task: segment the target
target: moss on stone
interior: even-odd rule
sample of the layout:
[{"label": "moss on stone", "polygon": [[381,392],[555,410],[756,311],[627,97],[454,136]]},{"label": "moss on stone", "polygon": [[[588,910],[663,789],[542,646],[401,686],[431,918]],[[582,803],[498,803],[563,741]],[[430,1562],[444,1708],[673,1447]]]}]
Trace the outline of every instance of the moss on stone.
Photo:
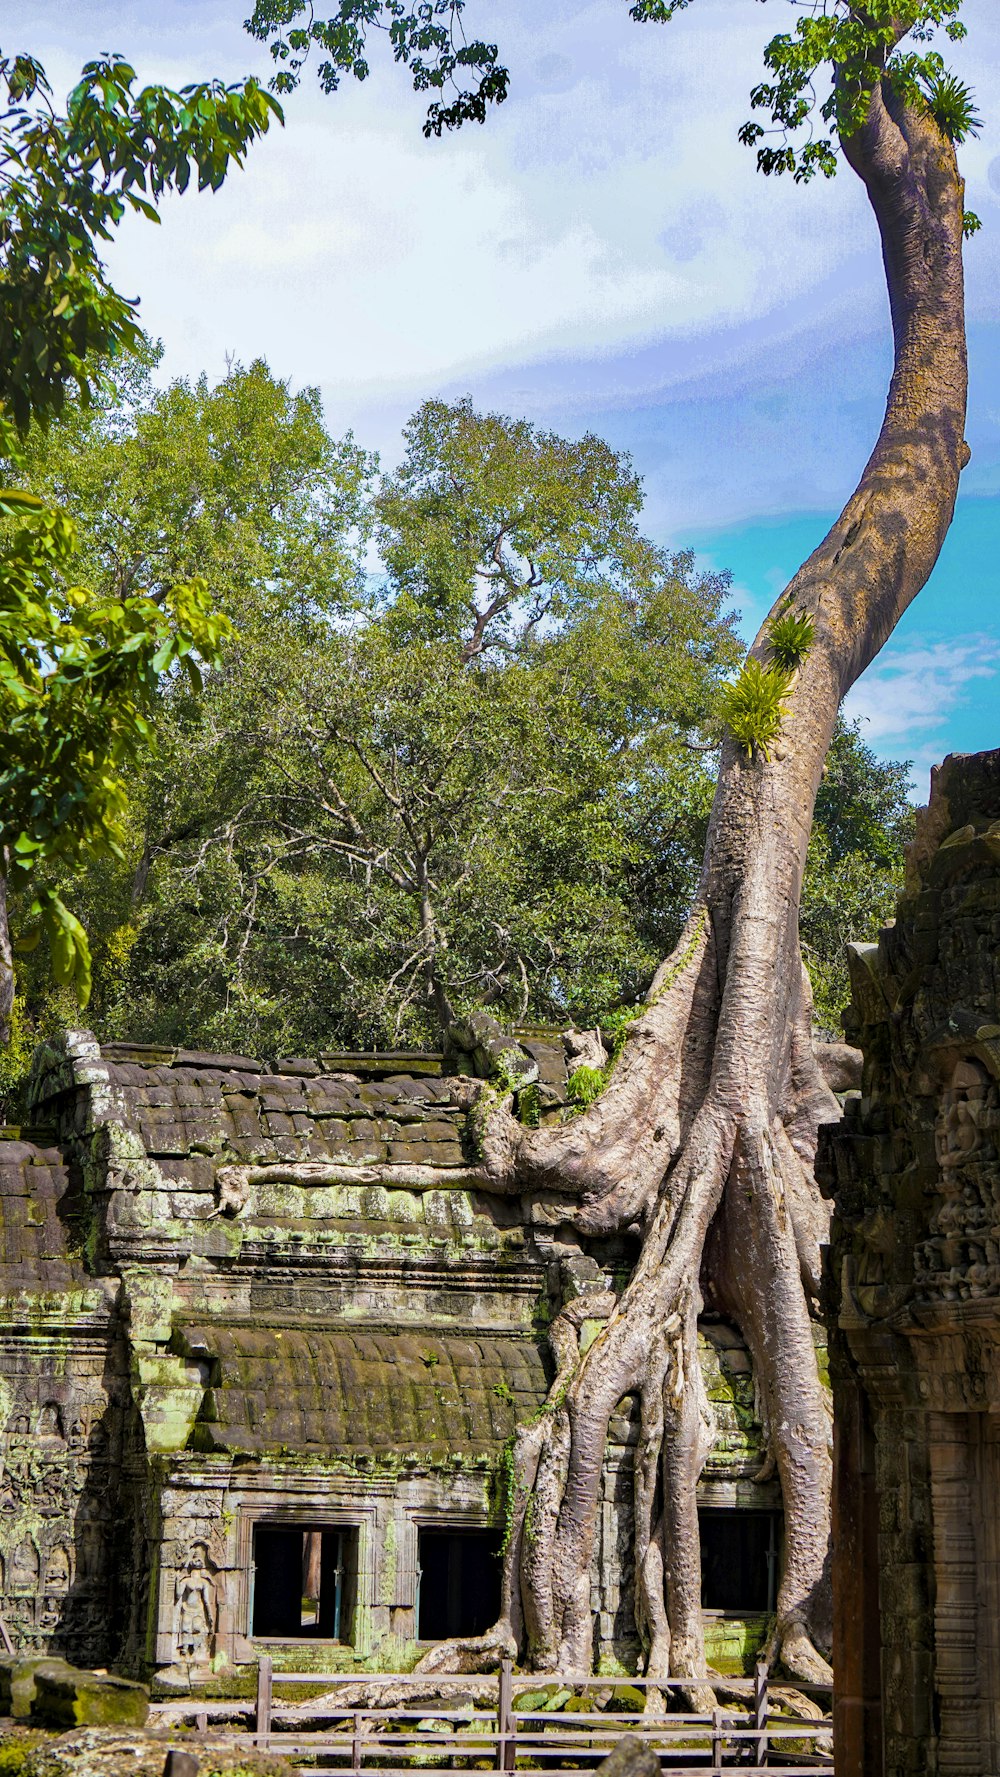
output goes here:
[{"label": "moss on stone", "polygon": [[757,1655],[765,1643],[772,1619],[766,1615],[742,1617],[731,1616],[705,1617],[705,1647],[708,1664],[721,1673],[733,1676],[751,1674]]},{"label": "moss on stone", "polygon": [[45,1662],[35,1675],[35,1693],[31,1707],[31,1719],[40,1725],[58,1728],[71,1728],[77,1726],[113,1726],[144,1727],[149,1713],[149,1692],[145,1685],[113,1676],[77,1670],[56,1662]]}]

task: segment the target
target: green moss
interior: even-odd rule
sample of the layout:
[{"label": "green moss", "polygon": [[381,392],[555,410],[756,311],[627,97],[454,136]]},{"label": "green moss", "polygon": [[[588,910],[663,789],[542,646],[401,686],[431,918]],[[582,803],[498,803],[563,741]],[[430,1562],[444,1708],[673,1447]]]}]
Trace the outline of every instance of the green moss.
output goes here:
[{"label": "green moss", "polygon": [[506,1555],[513,1535],[517,1482],[516,1462],[515,1457],[517,1435],[514,1431],[505,1442],[491,1470],[487,1483],[487,1492],[491,1521],[498,1526],[502,1526],[501,1555]]},{"label": "green moss", "polygon": [[397,1556],[397,1539],[395,1518],[390,1516],[386,1522],[383,1540],[383,1552],[380,1591],[380,1600],[383,1605],[392,1605],[396,1596]]},{"label": "green moss", "polygon": [[0,1777],[47,1777],[55,1769],[48,1756],[49,1738],[41,1732],[19,1730],[0,1736]]},{"label": "green moss", "polygon": [[773,1620],[769,1616],[761,1615],[742,1618],[732,1617],[705,1617],[705,1650],[708,1663],[718,1671],[728,1675],[746,1675],[752,1672],[757,1654],[766,1641]]}]

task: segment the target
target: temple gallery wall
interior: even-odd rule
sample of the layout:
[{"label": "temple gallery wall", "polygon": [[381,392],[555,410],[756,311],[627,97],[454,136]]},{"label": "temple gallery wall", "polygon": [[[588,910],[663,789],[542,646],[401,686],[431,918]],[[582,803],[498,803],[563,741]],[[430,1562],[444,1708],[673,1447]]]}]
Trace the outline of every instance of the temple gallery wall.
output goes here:
[{"label": "temple gallery wall", "polygon": [[864,1049],[863,1085],[821,1147],[820,1179],[835,1204],[827,1277],[835,1419],[836,1740],[838,1777],[913,1777],[941,1773],[988,1777],[1000,1770],[1000,751],[949,759],[934,774],[930,807],[921,814],[897,918],[875,945],[855,947],[851,957],[853,1002],[846,1022],[848,1039]]},{"label": "temple gallery wall", "polygon": [[[0,1361],[0,1610],[15,1649],[52,1651],[179,1685],[208,1683],[269,1651],[277,1665],[398,1667],[420,1644],[488,1627],[498,1601],[511,1432],[540,1406],[552,1374],[545,1327],[566,1299],[623,1285],[633,1258],[627,1241],[585,1251],[540,1198],[529,1215],[468,1188],[468,1080],[446,1076],[436,1055],[331,1056],[263,1065],[248,1058],[109,1046],[79,1031],[38,1054],[33,1080],[34,1127],[0,1141],[3,1243]],[[781,1500],[776,1481],[755,1479],[765,1460],[749,1357],[735,1327],[706,1317],[700,1352],[718,1437],[699,1489],[710,1659],[729,1670],[745,1669],[764,1636],[781,1558]],[[633,1668],[638,1650],[630,1593],[632,1402],[624,1399],[610,1427],[592,1591],[595,1661]],[[561,1038],[521,1034],[541,1065],[541,1116],[563,1115],[567,1070]],[[376,1169],[385,1164],[444,1167],[455,1182],[432,1189],[387,1189]],[[357,1168],[358,1183],[332,1182],[332,1166]]]},{"label": "temple gallery wall", "polygon": [[[50,1650],[182,1686],[213,1683],[269,1651],[277,1666],[394,1668],[437,1639],[486,1627],[497,1601],[511,1431],[540,1405],[551,1375],[546,1326],[575,1297],[586,1342],[586,1293],[622,1288],[634,1256],[627,1239],[583,1248],[542,1193],[523,1211],[473,1189],[467,1115],[473,1084],[431,1055],[333,1056],[279,1061],[99,1045],[81,1031],[41,1050],[33,1073],[34,1126],[1,1139],[0,1615],[16,1650]],[[992,1776],[1000,1762],[1000,751],[944,762],[918,829],[898,917],[876,944],[854,948],[848,1038],[864,1051],[863,1082],[820,1142],[819,1177],[834,1210],[825,1277],[835,1429],[834,1555],[837,1777]],[[720,1670],[745,1670],[764,1637],[782,1555],[781,1491],[767,1469],[750,1362],[737,1328],[706,1314],[699,1349],[718,1434],[699,1487],[709,1661]],[[592,1582],[594,1661],[606,1669],[633,1666],[638,1651],[630,1590],[632,1403],[626,1397],[611,1422]],[[540,1116],[565,1114],[566,1064],[561,1038],[521,1032],[540,1065]],[[827,1336],[814,1329],[822,1368]]]}]

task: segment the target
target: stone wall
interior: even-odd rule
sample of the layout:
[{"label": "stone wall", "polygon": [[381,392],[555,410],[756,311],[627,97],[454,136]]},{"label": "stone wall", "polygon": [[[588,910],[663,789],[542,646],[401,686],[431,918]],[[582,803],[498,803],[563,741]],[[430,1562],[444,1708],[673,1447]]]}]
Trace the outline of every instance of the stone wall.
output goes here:
[{"label": "stone wall", "polygon": [[[6,1263],[0,1266],[0,1424],[6,1424],[0,1507],[1,1612],[17,1648],[47,1647],[178,1685],[208,1683],[257,1658],[261,1641],[253,1632],[255,1537],[264,1526],[340,1529],[351,1538],[350,1605],[338,1640],[269,1640],[276,1665],[395,1667],[415,1655],[421,1529],[503,1526],[503,1459],[516,1423],[539,1410],[553,1373],[544,1328],[569,1296],[624,1285],[634,1253],[626,1239],[582,1248],[548,1197],[524,1206],[479,1193],[465,1125],[473,1087],[431,1055],[297,1058],[266,1065],[249,1058],[98,1044],[80,1031],[39,1052],[31,1092],[39,1128],[0,1144]],[[706,1317],[701,1355],[719,1434],[701,1486],[703,1504],[727,1510],[778,1506],[777,1483],[755,1481],[764,1456],[748,1356],[736,1329]],[[596,1660],[632,1666],[638,1653],[630,1582],[633,1416],[627,1400],[612,1421],[592,1582]],[[541,1117],[563,1115],[567,1071],[561,1042],[534,1032],[521,1037],[539,1063]],[[732,1670],[750,1659],[767,1623],[730,1615],[709,1621],[709,1655]]]},{"label": "stone wall", "polygon": [[845,1034],[864,1051],[863,1085],[821,1150],[821,1176],[835,1206],[828,1277],[836,1441],[837,1777],[888,1777],[943,1772],[982,1777],[1000,1770],[1000,1152],[1000,751],[950,759],[934,773],[930,806],[921,815],[896,920],[874,945],[851,950],[852,1001]]}]

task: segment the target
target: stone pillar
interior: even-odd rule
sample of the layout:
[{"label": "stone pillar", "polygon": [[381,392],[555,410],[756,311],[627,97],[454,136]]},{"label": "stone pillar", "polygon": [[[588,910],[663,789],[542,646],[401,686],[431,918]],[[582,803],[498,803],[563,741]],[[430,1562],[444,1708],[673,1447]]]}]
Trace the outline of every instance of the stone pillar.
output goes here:
[{"label": "stone pillar", "polygon": [[878,1579],[879,1516],[876,1483],[875,1442],[867,1396],[845,1353],[841,1366],[831,1365],[834,1400],[834,1478],[832,1531],[838,1577],[835,1598],[833,1661],[837,1682],[834,1712],[835,1757],[838,1777],[883,1777],[881,1678],[881,1634]]},{"label": "stone pillar", "polygon": [[845,1016],[845,1034],[865,1055],[861,1094],[848,1099],[842,1124],[824,1133],[817,1173],[834,1206],[827,1293],[835,1361],[836,1467],[834,1527],[838,1777],[994,1777],[1000,1769],[1000,969],[1000,752],[948,759],[933,775],[930,807],[920,814],[897,918],[874,945],[851,947],[852,1004]]}]

